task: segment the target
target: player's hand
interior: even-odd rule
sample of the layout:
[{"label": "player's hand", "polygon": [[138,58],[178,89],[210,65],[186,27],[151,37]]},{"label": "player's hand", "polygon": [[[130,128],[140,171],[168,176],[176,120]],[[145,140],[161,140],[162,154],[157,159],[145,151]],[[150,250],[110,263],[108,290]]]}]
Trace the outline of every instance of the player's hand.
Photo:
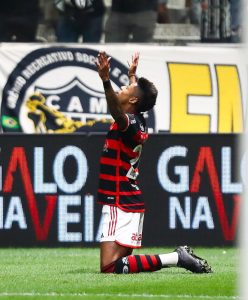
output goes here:
[{"label": "player's hand", "polygon": [[109,80],[110,65],[110,61],[111,57],[108,57],[104,51],[99,52],[99,53],[95,62],[97,69],[99,75],[102,80],[105,81]]},{"label": "player's hand", "polygon": [[141,53],[137,52],[132,56],[132,60],[130,65],[128,62],[129,67],[128,74],[130,81],[134,81],[135,80],[136,82],[136,71],[138,66],[139,60],[139,56],[140,54]]}]

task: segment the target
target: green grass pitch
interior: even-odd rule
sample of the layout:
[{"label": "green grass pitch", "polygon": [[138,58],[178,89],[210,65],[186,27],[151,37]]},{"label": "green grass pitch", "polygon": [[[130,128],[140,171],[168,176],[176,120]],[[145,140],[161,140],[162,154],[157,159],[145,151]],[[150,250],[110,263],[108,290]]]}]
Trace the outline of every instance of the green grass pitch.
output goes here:
[{"label": "green grass pitch", "polygon": [[[138,300],[145,299],[158,300],[156,299],[185,300],[189,299],[196,300],[227,300],[238,299],[237,292],[239,253],[238,248],[195,248],[196,254],[207,259],[215,272],[211,274],[194,274],[179,268],[166,268],[154,273],[144,273],[123,275],[99,273],[99,250],[95,248],[66,248],[42,249],[38,248],[24,249],[10,249],[0,249],[0,299],[67,299],[71,300],[83,299],[112,300],[117,299]],[[144,248],[133,253],[157,254],[170,252],[172,249],[152,248]]]}]

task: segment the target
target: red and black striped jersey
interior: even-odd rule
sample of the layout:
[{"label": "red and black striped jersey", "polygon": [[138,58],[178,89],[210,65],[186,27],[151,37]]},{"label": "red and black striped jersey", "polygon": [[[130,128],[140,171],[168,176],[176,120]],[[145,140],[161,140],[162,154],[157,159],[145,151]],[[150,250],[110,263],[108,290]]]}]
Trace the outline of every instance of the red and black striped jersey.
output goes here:
[{"label": "red and black striped jersey", "polygon": [[116,121],[112,124],[106,138],[101,157],[100,162],[99,188],[98,191],[98,203],[117,206],[121,209],[125,211],[140,212],[144,212],[144,203],[141,196],[141,191],[137,182],[137,178],[139,174],[138,170],[138,166],[144,142],[148,139],[148,135],[145,120],[142,114],[126,114],[127,120],[127,128],[123,131],[119,131]]}]

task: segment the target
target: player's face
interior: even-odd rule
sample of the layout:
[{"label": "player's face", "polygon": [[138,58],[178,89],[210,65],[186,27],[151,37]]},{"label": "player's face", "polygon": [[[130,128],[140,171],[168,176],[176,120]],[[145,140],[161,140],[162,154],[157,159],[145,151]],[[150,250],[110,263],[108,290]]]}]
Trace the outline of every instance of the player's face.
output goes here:
[{"label": "player's face", "polygon": [[122,86],[120,91],[118,93],[118,98],[121,104],[125,104],[129,102],[130,99],[134,97],[138,97],[138,88],[137,83],[133,83],[127,86]]}]

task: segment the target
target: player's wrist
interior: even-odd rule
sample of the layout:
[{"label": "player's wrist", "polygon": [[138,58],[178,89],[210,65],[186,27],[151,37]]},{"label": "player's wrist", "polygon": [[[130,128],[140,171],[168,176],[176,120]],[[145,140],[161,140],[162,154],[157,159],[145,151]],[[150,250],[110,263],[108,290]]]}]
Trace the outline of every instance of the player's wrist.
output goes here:
[{"label": "player's wrist", "polygon": [[103,82],[111,80],[110,79],[108,75],[105,75],[101,77],[101,78]]},{"label": "player's wrist", "polygon": [[134,77],[136,77],[136,74],[134,73],[129,73],[128,76],[129,78]]},{"label": "player's wrist", "polygon": [[103,80],[103,83],[104,89],[111,87],[111,84],[110,79],[105,79],[107,80]]}]

